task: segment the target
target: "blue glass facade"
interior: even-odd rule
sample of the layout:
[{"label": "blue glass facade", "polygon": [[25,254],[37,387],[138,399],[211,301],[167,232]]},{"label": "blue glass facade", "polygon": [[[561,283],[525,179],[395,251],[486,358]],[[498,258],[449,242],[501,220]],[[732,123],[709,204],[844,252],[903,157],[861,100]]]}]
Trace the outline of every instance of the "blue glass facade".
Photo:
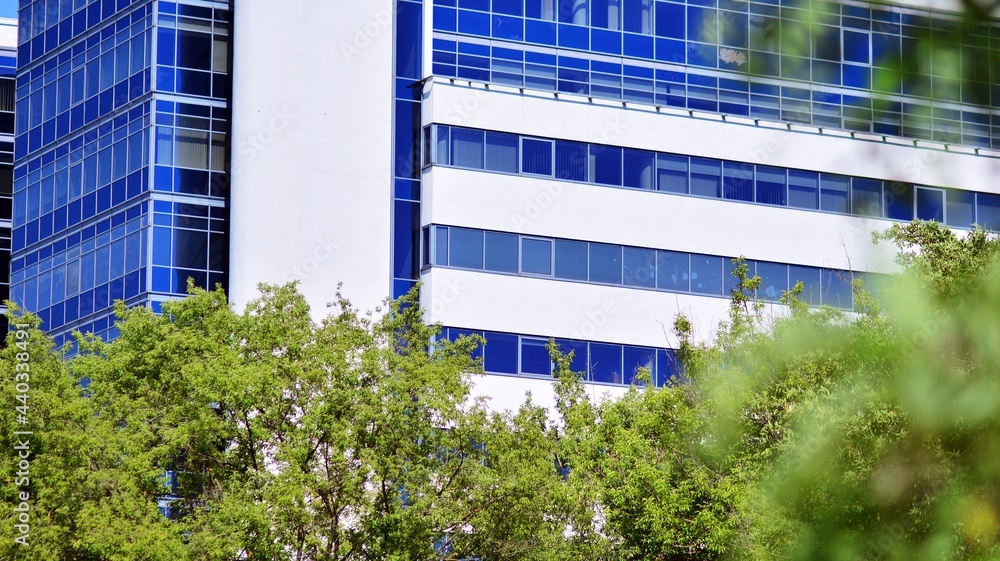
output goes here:
[{"label": "blue glass facade", "polygon": [[[1,303],[10,297],[10,275],[12,196],[13,185],[14,119],[16,71],[16,52],[12,49],[0,49],[0,314],[7,309]],[[6,317],[0,317],[0,339],[6,335],[7,327]]]},{"label": "blue glass facade", "polygon": [[146,0],[45,0],[21,3],[17,78],[12,275],[12,300],[39,315],[58,343],[64,343],[73,329],[114,337],[111,303],[119,299],[158,310],[161,301],[184,294],[188,277],[205,289],[226,281],[229,105],[230,14],[228,1],[187,3]]},{"label": "blue glass facade", "polygon": [[[886,5],[851,5],[793,0],[624,0],[434,0],[433,74],[439,76],[729,114],[982,147],[1000,148],[1000,119],[990,108],[1000,103],[995,68],[1000,67],[1000,27],[985,24],[969,26],[955,16]],[[972,80],[956,80],[956,72]]]}]

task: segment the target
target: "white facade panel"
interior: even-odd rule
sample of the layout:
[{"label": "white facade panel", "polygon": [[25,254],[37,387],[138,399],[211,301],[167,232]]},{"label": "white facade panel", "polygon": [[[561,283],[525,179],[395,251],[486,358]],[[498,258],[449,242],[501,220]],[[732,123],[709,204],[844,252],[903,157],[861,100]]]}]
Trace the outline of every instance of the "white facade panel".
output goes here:
[{"label": "white facade panel", "polygon": [[393,12],[390,0],[340,2],[236,0],[235,9],[232,182],[231,298],[239,310],[256,294],[256,284],[301,280],[301,289],[319,315],[325,315],[324,304],[333,300],[338,282],[343,282],[343,294],[364,310],[371,308],[390,295],[391,128],[393,79]]}]

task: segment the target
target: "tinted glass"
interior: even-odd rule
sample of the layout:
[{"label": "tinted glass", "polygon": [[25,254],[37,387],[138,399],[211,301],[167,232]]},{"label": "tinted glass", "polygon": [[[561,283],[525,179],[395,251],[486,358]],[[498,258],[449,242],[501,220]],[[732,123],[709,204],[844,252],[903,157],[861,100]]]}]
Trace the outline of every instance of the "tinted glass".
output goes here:
[{"label": "tinted glass", "polygon": [[588,244],[585,242],[562,240],[556,240],[555,245],[555,276],[559,278],[586,281],[588,278]]},{"label": "tinted glass", "polygon": [[517,373],[518,347],[518,338],[514,335],[486,332],[485,335],[486,343],[484,351],[484,370],[487,372],[513,374]]},{"label": "tinted glass", "polygon": [[652,288],[656,287],[656,251],[651,249],[646,249],[629,247],[625,247],[623,251],[624,273],[624,284],[630,286],[636,286]]},{"label": "tinted glass", "polygon": [[543,339],[537,339],[521,337],[521,372],[525,374],[544,375],[551,375],[551,361],[547,347],[547,341]]},{"label": "tinted glass", "polygon": [[782,168],[775,168],[764,166],[756,166],[756,201],[760,203],[781,206],[786,206],[786,170]]},{"label": "tinted glass", "polygon": [[931,220],[939,222],[944,222],[944,191],[933,189],[918,188],[916,197],[917,217],[922,220]]},{"label": "tinted glass", "polygon": [[645,189],[654,189],[654,175],[655,153],[642,150],[624,149],[624,186]]},{"label": "tinted glass", "polygon": [[517,165],[518,159],[517,151],[518,147],[518,135],[490,132],[486,132],[486,141],[485,169],[493,171],[512,173],[517,173],[518,169]]},{"label": "tinted glass", "polygon": [[611,345],[596,343],[590,343],[590,361],[591,379],[596,382],[613,383],[623,383],[622,370],[622,347],[618,345]]},{"label": "tinted glass", "polygon": [[704,294],[723,295],[723,258],[719,257],[700,255],[691,255],[691,271],[690,275],[691,291]]},{"label": "tinted glass", "polygon": [[548,240],[541,240],[529,238],[522,238],[522,261],[521,266],[522,272],[543,275],[550,275],[552,267],[552,242]]},{"label": "tinted glass", "polygon": [[690,287],[689,278],[689,255],[684,253],[660,250],[657,253],[657,287],[662,289],[682,291],[688,291]]},{"label": "tinted glass", "polygon": [[947,225],[955,227],[968,228],[975,220],[974,216],[975,212],[975,194],[967,191],[953,190],[946,191],[947,209],[946,215],[947,219]]},{"label": "tinted glass", "polygon": [[594,282],[617,284],[622,284],[622,247],[614,245],[591,243],[589,254],[589,281]]},{"label": "tinted glass", "polygon": [[702,158],[691,158],[690,163],[690,193],[696,195],[717,198],[721,196],[721,161]]},{"label": "tinted glass", "polygon": [[688,157],[659,154],[657,157],[657,190],[685,194],[688,192]]},{"label": "tinted glass", "polygon": [[883,194],[884,204],[886,211],[886,217],[891,219],[908,221],[913,219],[914,213],[914,189],[912,184],[897,182],[885,182],[885,189]]},{"label": "tinted glass", "polygon": [[521,169],[525,173],[544,175],[552,175],[552,144],[550,141],[531,139],[522,139],[522,162]]},{"label": "tinted glass", "polygon": [[587,168],[588,164],[587,155],[587,144],[583,143],[566,141],[556,141],[555,151],[556,157],[555,177],[560,179],[576,181],[587,181]]},{"label": "tinted glass", "polygon": [[601,184],[614,185],[622,185],[622,149],[610,146],[596,145],[590,145],[591,168],[593,172],[594,182]]},{"label": "tinted glass", "polygon": [[518,270],[518,235],[493,232],[486,232],[485,237],[485,270],[517,274]]},{"label": "tinted glass", "polygon": [[461,228],[451,228],[449,232],[450,236],[449,255],[449,262],[450,266],[477,269],[483,269],[483,232]]},{"label": "tinted glass", "polygon": [[788,206],[797,208],[810,209],[819,209],[819,174],[815,172],[788,170]]},{"label": "tinted glass", "polygon": [[832,212],[845,213],[849,212],[848,196],[850,184],[850,177],[827,174],[822,174],[820,183],[821,187],[820,208],[825,211]]}]

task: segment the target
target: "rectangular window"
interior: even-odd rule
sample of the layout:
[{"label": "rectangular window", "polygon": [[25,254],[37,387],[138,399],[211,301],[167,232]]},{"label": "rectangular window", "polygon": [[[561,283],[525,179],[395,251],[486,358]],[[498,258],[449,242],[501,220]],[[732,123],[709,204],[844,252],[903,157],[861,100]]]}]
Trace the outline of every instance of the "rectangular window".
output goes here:
[{"label": "rectangular window", "polygon": [[817,268],[803,266],[789,265],[789,286],[794,287],[798,282],[802,282],[804,286],[803,291],[798,298],[803,302],[810,305],[817,306],[821,304],[821,270]]},{"label": "rectangular window", "polygon": [[917,188],[916,199],[916,214],[918,219],[931,221],[944,222],[944,191],[937,189],[922,188]]},{"label": "rectangular window", "polygon": [[996,231],[1000,231],[1000,195],[976,193],[976,223],[986,229]]},{"label": "rectangular window", "polygon": [[518,156],[517,152],[519,139],[518,135],[492,132],[486,132],[486,141],[485,168],[486,170],[510,173],[517,173],[517,168]]},{"label": "rectangular window", "polygon": [[441,165],[451,165],[450,150],[450,127],[440,125],[435,127],[436,131],[435,163]]},{"label": "rectangular window", "polygon": [[754,190],[753,186],[754,176],[753,164],[730,162],[725,162],[724,167],[724,198],[731,200],[753,202],[754,198]]},{"label": "rectangular window", "polygon": [[591,381],[598,382],[618,384],[623,383],[622,370],[622,347],[619,345],[595,343],[590,343],[590,363]]},{"label": "rectangular window", "polygon": [[[737,268],[737,264],[735,263],[735,259],[723,259],[724,268],[723,275],[723,286],[725,295],[729,295],[736,291],[740,288],[740,279],[734,274]],[[752,279],[756,274],[756,261],[747,259],[744,259],[747,268],[746,275],[746,279]],[[750,291],[743,290],[744,294],[751,297]]]},{"label": "rectangular window", "polygon": [[849,213],[848,198],[850,182],[849,177],[823,173],[820,177],[821,192],[820,201],[821,209],[828,212]]},{"label": "rectangular window", "polygon": [[449,265],[448,256],[448,237],[449,232],[447,227],[436,226],[434,229],[435,234],[434,247],[434,265],[445,266]]},{"label": "rectangular window", "polygon": [[784,292],[788,290],[788,266],[783,264],[764,262],[756,262],[756,275],[762,278],[761,286],[757,296],[765,300],[776,301],[780,299]]},{"label": "rectangular window", "polygon": [[690,181],[690,190],[691,194],[707,197],[718,198],[721,196],[721,162],[718,160],[703,158],[696,158],[692,157],[690,161],[691,178]]},{"label": "rectangular window", "polygon": [[658,249],[656,259],[656,272],[657,288],[685,292],[690,291],[689,275],[690,271],[689,254]]},{"label": "rectangular window", "polygon": [[756,192],[756,201],[760,203],[779,206],[786,206],[786,170],[783,168],[779,168],[764,166],[756,166],[756,180],[755,184]]},{"label": "rectangular window", "polygon": [[661,191],[684,194],[688,194],[688,157],[663,154],[657,154],[657,189]]},{"label": "rectangular window", "polygon": [[826,269],[822,270],[822,303],[832,307],[844,309],[853,309],[852,292],[852,274],[848,271],[841,271]]},{"label": "rectangular window", "polygon": [[552,362],[547,347],[547,341],[544,339],[540,339],[521,337],[521,367],[520,371],[522,374],[547,376],[551,375],[551,370]]},{"label": "rectangular window", "polygon": [[724,273],[723,258],[712,256],[691,254],[690,290],[695,293],[717,295],[723,295],[723,277]]},{"label": "rectangular window", "polygon": [[635,286],[651,288],[656,288],[656,251],[652,249],[648,249],[629,247],[624,247],[623,255],[624,284],[628,286]]},{"label": "rectangular window", "polygon": [[622,183],[622,149],[603,145],[590,145],[590,175],[593,179],[595,183],[609,185],[620,186]]},{"label": "rectangular window", "polygon": [[521,243],[521,271],[524,273],[548,276],[552,274],[552,242],[548,240],[544,240],[529,238],[522,238]]},{"label": "rectangular window", "polygon": [[587,343],[581,341],[556,339],[556,342],[560,352],[566,355],[572,354],[572,359],[570,365],[570,370],[575,373],[583,374],[586,379],[589,371],[588,347]]},{"label": "rectangular window", "polygon": [[483,232],[462,228],[450,228],[449,233],[450,237],[449,244],[449,266],[482,270],[484,265],[483,252]]},{"label": "rectangular window", "polygon": [[648,34],[652,34],[652,0],[623,0],[624,4],[623,25],[625,31],[633,33]]},{"label": "rectangular window", "polygon": [[969,228],[975,221],[975,193],[967,191],[955,190],[946,190],[947,209],[946,214],[947,224],[952,227]]},{"label": "rectangular window", "polygon": [[879,217],[883,216],[882,207],[882,181],[871,179],[853,178],[851,192],[851,202],[852,214],[863,216]]},{"label": "rectangular window", "polygon": [[455,166],[473,169],[483,169],[484,165],[484,142],[483,131],[458,128],[453,127],[451,130],[451,163]]},{"label": "rectangular window", "polygon": [[622,247],[615,245],[591,243],[589,253],[589,281],[596,282],[614,284],[622,284]]},{"label": "rectangular window", "polygon": [[914,215],[914,188],[912,184],[892,181],[885,182],[885,187],[883,195],[886,218],[897,220],[909,221],[913,219]]},{"label": "rectangular window", "polygon": [[643,189],[654,189],[654,179],[655,153],[648,151],[629,149],[624,149],[624,186],[629,187]]},{"label": "rectangular window", "polygon": [[521,168],[523,173],[552,176],[552,142],[547,140],[531,139],[522,139],[522,163]]},{"label": "rectangular window", "polygon": [[555,177],[559,179],[574,181],[587,181],[588,153],[588,145],[585,143],[557,140],[555,146]]},{"label": "rectangular window", "polygon": [[625,346],[623,354],[624,362],[624,370],[626,377],[623,382],[631,384],[638,382],[637,377],[642,370],[647,370],[651,378],[655,373],[655,358],[656,350],[652,348]]},{"label": "rectangular window", "polygon": [[525,0],[525,16],[531,18],[539,19],[549,21],[555,21],[555,13],[554,5],[559,0]]},{"label": "rectangular window", "polygon": [[518,236],[514,234],[509,234],[493,232],[485,232],[485,270],[517,274],[518,270]]},{"label": "rectangular window", "polygon": [[604,29],[620,30],[620,0],[590,0],[592,7],[591,26]]},{"label": "rectangular window", "polygon": [[819,173],[807,171],[788,170],[788,206],[797,208],[810,209],[819,209]]},{"label": "rectangular window", "polygon": [[486,343],[483,352],[483,367],[486,372],[506,374],[516,374],[518,363],[518,338],[514,335],[489,332],[485,332],[484,337]]},{"label": "rectangular window", "polygon": [[555,240],[555,275],[557,278],[586,281],[588,278],[588,244],[584,242],[564,240]]}]

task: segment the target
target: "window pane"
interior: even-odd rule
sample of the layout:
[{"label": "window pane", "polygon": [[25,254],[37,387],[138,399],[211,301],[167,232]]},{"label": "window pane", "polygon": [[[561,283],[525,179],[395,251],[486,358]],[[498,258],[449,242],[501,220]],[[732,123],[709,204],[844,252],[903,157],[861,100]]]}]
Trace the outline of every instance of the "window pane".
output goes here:
[{"label": "window pane", "polygon": [[518,273],[518,236],[513,234],[486,232],[485,237],[485,269],[491,271],[514,273]]},{"label": "window pane", "polygon": [[996,231],[1000,231],[1000,195],[995,195],[980,193],[976,193],[976,223],[984,228]]},{"label": "window pane", "polygon": [[483,270],[483,232],[461,228],[450,228],[449,264],[454,267],[460,267]]},{"label": "window pane", "polygon": [[624,285],[637,286],[652,288],[656,287],[656,251],[651,249],[646,249],[629,247],[625,247],[623,252],[624,266]]},{"label": "window pane", "polygon": [[838,308],[847,309],[852,309],[853,305],[852,300],[852,273],[848,271],[840,271],[825,269],[822,272],[823,288],[822,303],[826,305]]},{"label": "window pane", "polygon": [[486,150],[485,169],[493,171],[512,173],[517,173],[517,149],[519,140],[517,135],[491,132],[486,132]]},{"label": "window pane", "polygon": [[688,193],[688,157],[684,156],[676,156],[664,154],[657,154],[657,190],[684,194]]},{"label": "window pane", "polygon": [[[448,328],[446,333],[442,332],[442,336],[453,342],[457,341],[460,337],[466,337],[476,335],[483,337],[484,333],[481,331],[475,331],[462,329]],[[471,356],[474,358],[479,358],[483,357],[483,345],[479,344],[473,352]]]},{"label": "window pane", "polygon": [[804,283],[804,290],[798,298],[807,304],[819,306],[821,302],[820,269],[812,267],[789,265],[789,285],[793,288],[798,281]]},{"label": "window pane", "polygon": [[917,218],[924,220],[931,220],[944,223],[944,191],[933,189],[918,188],[916,201],[917,209]]},{"label": "window pane", "polygon": [[551,360],[547,348],[547,341],[543,339],[537,339],[521,337],[521,374],[544,375],[546,376],[551,375]]},{"label": "window pane", "polygon": [[953,190],[946,191],[947,209],[946,215],[948,225],[961,228],[969,228],[975,220],[974,216],[975,204],[975,194],[967,191]]},{"label": "window pane", "polygon": [[525,12],[525,16],[532,18],[541,19],[551,21],[555,19],[555,11],[553,8],[555,0],[526,0]]},{"label": "window pane", "polygon": [[[724,294],[729,295],[736,291],[739,287],[739,279],[734,275],[737,265],[733,259],[723,259],[724,267],[723,278],[724,290]],[[747,267],[746,278],[751,280],[756,274],[756,263],[754,260],[744,259]],[[750,296],[748,290],[743,292]]]},{"label": "window pane", "polygon": [[614,284],[622,284],[622,247],[614,245],[591,243],[589,254],[590,259],[589,268],[590,272],[589,279],[592,282],[598,282]]},{"label": "window pane", "polygon": [[723,258],[705,255],[693,254],[691,257],[691,270],[690,279],[692,292],[704,294],[723,295]]},{"label": "window pane", "polygon": [[566,355],[573,354],[570,366],[570,370],[575,373],[582,374],[586,380],[588,371],[588,352],[587,343],[581,341],[556,339],[560,352]]},{"label": "window pane", "polygon": [[590,145],[590,152],[592,176],[595,183],[610,185],[621,185],[622,163],[622,149],[608,146],[598,145]]},{"label": "window pane", "polygon": [[522,259],[521,268],[522,272],[526,273],[542,275],[551,275],[552,262],[552,242],[548,240],[541,240],[529,238],[522,238]]},{"label": "window pane", "polygon": [[449,149],[450,145],[450,127],[438,125],[436,129],[437,145],[435,151],[435,164],[450,165],[451,162]]},{"label": "window pane", "polygon": [[522,139],[522,172],[527,173],[552,176],[552,143],[548,141],[533,139]]},{"label": "window pane", "polygon": [[848,177],[829,174],[821,174],[821,209],[830,212],[849,213],[848,200],[848,195],[850,183],[850,178]]},{"label": "window pane", "polygon": [[844,60],[847,61],[868,64],[870,60],[869,34],[865,33],[847,30],[843,30],[843,42]]},{"label": "window pane", "polygon": [[638,150],[624,149],[624,185],[628,187],[647,189],[653,189],[653,171],[655,158],[655,154],[651,152]]},{"label": "window pane", "polygon": [[182,167],[200,169],[208,169],[209,151],[208,133],[206,132],[181,129],[176,129],[176,136],[175,144],[176,152],[176,165]]},{"label": "window pane", "polygon": [[619,0],[590,0],[592,8],[591,25],[598,28],[616,30],[620,29],[619,20],[620,16],[619,11]]},{"label": "window pane", "polygon": [[863,216],[870,216],[879,217],[883,216],[882,209],[882,181],[871,179],[854,178],[852,181],[851,196],[852,207],[852,214]]},{"label": "window pane", "polygon": [[655,384],[658,386],[663,386],[671,380],[679,378],[681,371],[681,365],[674,350],[670,349],[658,349],[656,355],[656,373]]},{"label": "window pane", "polygon": [[648,370],[651,376],[655,376],[655,366],[656,350],[652,348],[626,346],[624,349],[624,369],[626,376],[623,383],[637,383],[636,378],[640,370],[644,368]]},{"label": "window pane", "polygon": [[691,174],[690,185],[690,190],[691,194],[708,197],[719,198],[721,195],[721,162],[717,160],[702,158],[691,158],[690,163]]},{"label": "window pane", "polygon": [[588,244],[585,242],[562,240],[556,240],[555,245],[555,276],[558,278],[587,281],[588,277]]},{"label": "window pane", "polygon": [[690,290],[689,275],[689,256],[687,253],[659,250],[657,253],[657,287],[661,289],[681,291],[686,292]]},{"label": "window pane", "polygon": [[448,236],[449,232],[447,227],[436,226],[435,229],[435,255],[433,264],[443,266],[448,266]]},{"label": "window pane", "polygon": [[812,209],[819,209],[819,174],[815,172],[790,170],[788,172],[788,206],[797,208]]},{"label": "window pane", "polygon": [[786,170],[783,168],[776,168],[764,166],[756,166],[756,201],[760,203],[781,206],[786,206]]},{"label": "window pane", "polygon": [[622,347],[618,345],[590,343],[590,360],[591,380],[595,382],[614,383],[619,384],[623,383],[622,370]]},{"label": "window pane", "polygon": [[754,176],[753,164],[726,162],[724,165],[724,195],[726,199],[752,202],[754,198],[753,182]]},{"label": "window pane", "polygon": [[756,275],[761,277],[762,281],[758,296],[763,299],[768,300],[775,301],[779,300],[783,293],[788,290],[788,265],[766,262],[756,262]]},{"label": "window pane", "polygon": [[486,343],[484,351],[484,368],[485,372],[512,374],[517,374],[518,338],[514,335],[486,332],[485,337]]},{"label": "window pane", "polygon": [[652,31],[652,0],[624,0],[623,26],[625,31],[630,32],[644,34],[650,34]]},{"label": "window pane", "polygon": [[576,181],[587,181],[587,159],[588,145],[584,143],[558,140],[555,147],[556,159],[555,176],[560,179]]},{"label": "window pane", "polygon": [[452,144],[451,159],[452,165],[475,169],[483,169],[483,131],[458,128],[451,128],[451,140]]},{"label": "window pane", "polygon": [[886,212],[886,217],[891,219],[909,221],[913,219],[914,195],[914,189],[912,184],[897,182],[886,182],[883,195]]}]

